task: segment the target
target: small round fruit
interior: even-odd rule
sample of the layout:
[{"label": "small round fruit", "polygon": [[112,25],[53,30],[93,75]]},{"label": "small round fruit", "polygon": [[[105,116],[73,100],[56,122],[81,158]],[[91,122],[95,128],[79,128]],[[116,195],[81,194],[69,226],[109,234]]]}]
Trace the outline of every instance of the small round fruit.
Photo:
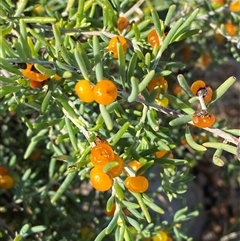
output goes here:
[{"label": "small round fruit", "polygon": [[136,171],[142,167],[142,164],[136,160],[134,160],[128,163],[128,165],[136,172],[138,172]]},{"label": "small round fruit", "polygon": [[192,118],[193,124],[198,127],[203,128],[211,127],[215,122],[215,116],[210,114],[205,110],[200,110],[195,112]]},{"label": "small round fruit", "polygon": [[229,10],[233,12],[239,12],[240,10],[240,0],[232,0],[229,6]]},{"label": "small round fruit", "polygon": [[155,156],[158,158],[162,158],[164,156],[170,151],[167,150],[160,150],[156,152],[155,151]]},{"label": "small round fruit", "polygon": [[225,29],[228,34],[228,35],[232,36],[236,36],[237,32],[237,27],[230,22],[226,22],[228,23],[225,23]]},{"label": "small round fruit", "polygon": [[126,178],[124,182],[125,187],[131,191],[131,192],[138,193],[142,193],[144,192],[148,189],[149,183],[147,178],[143,176],[136,176],[130,177],[130,176]]},{"label": "small round fruit", "polygon": [[41,82],[35,81],[31,79],[30,80],[29,87],[33,89],[41,89],[46,83],[46,81]]},{"label": "small round fruit", "polygon": [[7,190],[12,188],[14,184],[14,181],[12,177],[6,174],[7,175],[0,175],[0,188],[5,189]]},{"label": "small round fruit", "polygon": [[91,151],[90,155],[90,159],[93,165],[96,166],[104,167],[104,165],[111,161],[113,161],[115,156],[113,149],[106,143],[100,143],[92,148]]},{"label": "small round fruit", "polygon": [[167,241],[168,240],[168,236],[164,231],[160,230],[161,231],[157,231],[155,236],[152,237],[152,241]]},{"label": "small round fruit", "polygon": [[120,36],[114,36],[114,37],[110,39],[108,47],[108,51],[112,53],[113,58],[116,58],[117,60],[118,56],[117,43],[120,43],[122,45],[124,53],[128,52],[127,51],[128,45],[127,41],[124,37]]},{"label": "small round fruit", "polygon": [[108,105],[115,101],[117,97],[118,93],[116,85],[111,81],[109,80],[103,79],[98,82],[94,88],[93,91],[94,98],[97,103],[104,105]]},{"label": "small round fruit", "polygon": [[118,164],[119,165],[115,166],[108,171],[109,176],[112,178],[118,177],[122,172],[124,168],[124,163],[123,159],[119,156],[115,154],[114,157],[114,158],[113,162],[117,162]]},{"label": "small round fruit", "polygon": [[122,16],[118,18],[117,21],[117,26],[120,31],[123,31],[125,29],[129,29],[130,25],[129,26],[129,21],[126,17]]},{"label": "small round fruit", "polygon": [[153,29],[148,33],[148,37],[147,38],[148,42],[152,47],[153,49],[155,45],[159,48],[160,46],[160,42],[159,37],[155,29]]},{"label": "small round fruit", "polygon": [[163,107],[167,107],[169,103],[169,101],[167,97],[163,97],[162,99],[155,99],[155,103]]},{"label": "small round fruit", "polygon": [[161,92],[161,89],[164,89],[165,93],[167,91],[168,87],[168,83],[165,79],[165,78],[161,76],[162,77],[153,78],[150,82],[147,87],[148,91],[151,92],[157,87],[161,88],[159,89],[157,94],[156,97],[157,98],[158,98]]},{"label": "small round fruit", "polygon": [[97,190],[103,192],[108,190],[112,187],[113,183],[112,179],[109,176],[109,175],[103,172],[102,168],[98,167],[95,167],[91,169],[90,174],[90,180],[92,184],[93,187]]},{"label": "small round fruit", "polygon": [[94,89],[90,81],[86,80],[80,80],[76,83],[75,87],[75,91],[80,100],[81,100],[87,103],[90,103],[94,101],[94,97],[93,90]]},{"label": "small round fruit", "polygon": [[8,168],[3,166],[0,166],[0,175],[4,175],[8,173]]},{"label": "small round fruit", "polygon": [[198,80],[196,81],[192,84],[190,88],[193,94],[197,96],[203,96],[203,98],[205,102],[210,102],[212,99],[213,92],[211,87],[210,86],[206,86],[205,82],[201,80]]},{"label": "small round fruit", "polygon": [[27,65],[25,69],[22,69],[22,72],[23,76],[24,76],[32,80],[39,82],[43,82],[43,81],[48,79],[50,77],[40,73],[35,69],[33,64],[28,64],[27,62]]}]

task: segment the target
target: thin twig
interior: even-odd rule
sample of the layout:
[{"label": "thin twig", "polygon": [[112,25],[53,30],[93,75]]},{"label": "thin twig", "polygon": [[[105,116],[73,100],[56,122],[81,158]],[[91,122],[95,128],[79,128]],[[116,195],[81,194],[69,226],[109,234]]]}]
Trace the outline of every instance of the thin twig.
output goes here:
[{"label": "thin twig", "polygon": [[[154,103],[150,103],[148,102],[144,99],[138,97],[135,101],[145,105],[153,108],[159,112],[161,112],[167,115],[173,116],[178,118],[184,116],[184,115],[180,113],[175,110],[170,109],[165,107],[160,106]],[[212,133],[237,146],[238,146],[239,142],[238,138],[217,128],[213,127],[209,128],[204,128],[204,130],[205,130]],[[125,98],[128,98],[129,94],[125,92],[121,92],[120,95],[121,95]],[[188,124],[195,126],[191,120]]]},{"label": "thin twig", "polygon": [[145,0],[139,0],[136,4],[131,7],[126,13],[122,14],[122,16],[128,17],[128,16],[137,11],[138,8],[143,4]]}]

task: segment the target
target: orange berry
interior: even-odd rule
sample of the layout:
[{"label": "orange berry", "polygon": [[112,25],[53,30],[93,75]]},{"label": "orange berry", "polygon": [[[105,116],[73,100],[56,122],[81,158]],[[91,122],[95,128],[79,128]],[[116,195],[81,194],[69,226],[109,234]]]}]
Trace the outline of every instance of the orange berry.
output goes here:
[{"label": "orange berry", "polygon": [[108,174],[104,173],[101,167],[95,167],[91,169],[90,174],[90,180],[92,184],[92,185],[96,190],[101,191],[103,192],[108,190],[112,187],[113,183],[112,179],[110,178]]},{"label": "orange berry", "polygon": [[155,45],[159,48],[160,46],[160,42],[159,37],[155,29],[153,29],[148,33],[148,37],[147,38],[148,42],[152,47],[153,49]]},{"label": "orange berry", "polygon": [[14,181],[12,177],[6,174],[7,175],[0,175],[0,188],[5,189],[7,190],[12,188],[14,184]]},{"label": "orange berry", "polygon": [[124,184],[126,188],[135,193],[142,193],[146,191],[148,189],[149,183],[147,178],[143,176],[138,176],[130,177],[130,176],[125,179]]},{"label": "orange berry", "polygon": [[240,0],[232,0],[229,6],[229,10],[233,12],[237,12],[240,11]]},{"label": "orange berry", "polygon": [[157,94],[156,97],[157,98],[158,98],[161,92],[162,87],[166,93],[167,89],[168,89],[168,83],[165,79],[165,78],[161,76],[162,77],[153,78],[149,83],[147,87],[148,91],[151,92],[157,87],[161,88],[159,89]]},{"label": "orange berry", "polygon": [[126,17],[122,16],[118,18],[117,21],[117,26],[120,31],[123,31],[124,29],[128,29],[130,28],[129,21]]},{"label": "orange berry", "polygon": [[31,79],[30,78],[30,82],[29,87],[33,89],[37,89],[35,88],[41,89],[46,83],[46,81],[42,81],[42,82],[35,81]]},{"label": "orange berry", "polygon": [[48,79],[50,77],[48,76],[47,76],[38,72],[34,67],[33,64],[29,64],[27,63],[26,69],[22,69],[22,72],[23,76],[24,76],[32,80],[39,82],[43,82],[43,81]]},{"label": "orange berry", "polygon": [[205,110],[198,110],[200,111],[196,111],[192,118],[193,124],[198,127],[203,128],[211,127],[215,122],[215,116],[210,114]]},{"label": "orange berry", "polygon": [[86,80],[80,80],[76,83],[75,87],[75,91],[80,100],[81,100],[87,103],[90,103],[94,101],[93,89],[94,89],[90,81]]},{"label": "orange berry", "polygon": [[108,51],[112,53],[113,58],[116,58],[117,60],[118,56],[117,43],[120,43],[122,45],[124,53],[126,53],[128,46],[127,40],[124,37],[120,36],[114,36],[114,37],[110,39],[108,47]]},{"label": "orange berry", "polygon": [[8,173],[8,168],[3,166],[0,166],[0,175],[4,175]]},{"label": "orange berry", "polygon": [[104,165],[111,161],[113,161],[115,156],[113,149],[108,144],[104,143],[101,143],[92,148],[90,155],[90,159],[93,165],[95,166],[99,166],[104,167]]},{"label": "orange berry", "polygon": [[168,240],[168,236],[165,232],[160,230],[161,231],[157,231],[155,236],[152,237],[152,241],[167,241]]},{"label": "orange berry", "polygon": [[211,56],[209,52],[206,52],[202,54],[198,60],[198,63],[200,66],[207,67],[211,64],[212,60]]},{"label": "orange berry", "polygon": [[156,152],[155,151],[155,156],[158,158],[162,158],[164,156],[170,151],[167,150],[160,150]]},{"label": "orange berry", "polygon": [[112,178],[114,178],[120,175],[122,172],[124,168],[124,163],[123,159],[119,156],[115,154],[114,153],[114,158],[113,162],[117,162],[118,164],[118,165],[112,168],[108,171],[109,176]]},{"label": "orange berry", "polygon": [[225,23],[225,29],[227,33],[231,36],[235,36],[237,32],[237,27],[231,23],[230,22],[226,22],[228,23]]},{"label": "orange berry", "polygon": [[206,86],[205,82],[201,80],[198,80],[196,81],[192,84],[190,88],[193,94],[197,96],[198,96],[202,95],[205,102],[210,102],[212,99],[213,92],[211,87],[210,86]]},{"label": "orange berry", "polygon": [[104,105],[108,105],[115,101],[117,97],[118,93],[116,85],[111,81],[109,80],[103,79],[98,82],[94,88],[93,92],[95,101],[100,104]]},{"label": "orange berry", "polygon": [[155,99],[155,103],[161,106],[166,107],[168,106],[169,102],[168,98],[166,97],[161,98],[163,99]]},{"label": "orange berry", "polygon": [[142,164],[136,160],[134,160],[128,163],[128,164],[136,173],[138,169],[142,167]]},{"label": "orange berry", "polygon": [[41,156],[41,151],[38,147],[37,149],[33,151],[29,157],[29,160],[33,161],[37,161]]}]

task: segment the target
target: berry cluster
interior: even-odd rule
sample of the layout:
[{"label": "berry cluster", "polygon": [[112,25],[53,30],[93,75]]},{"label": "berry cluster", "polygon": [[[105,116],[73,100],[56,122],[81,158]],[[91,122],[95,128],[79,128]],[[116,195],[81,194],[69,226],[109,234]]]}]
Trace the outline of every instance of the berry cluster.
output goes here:
[{"label": "berry cluster", "polygon": [[117,97],[118,93],[116,85],[111,81],[106,79],[102,79],[104,80],[101,80],[94,86],[90,81],[86,80],[80,80],[76,83],[75,87],[75,91],[80,100],[81,100],[87,103],[91,103],[91,102],[95,101],[100,104],[104,105],[108,105],[115,101]]},{"label": "berry cluster", "polygon": [[112,186],[113,185],[113,181],[112,179],[119,176],[122,172],[124,167],[124,162],[122,158],[116,154],[114,152],[111,146],[106,142],[102,142],[93,147],[90,154],[90,160],[94,167],[91,169],[90,174],[90,179],[93,186],[96,190],[101,191],[105,191],[109,190]]},{"label": "berry cluster", "polygon": [[2,166],[0,166],[0,188],[7,190],[12,188],[14,184],[14,182],[13,178],[9,175],[8,174],[8,169],[6,167]]},{"label": "berry cluster", "polygon": [[199,100],[201,105],[201,109],[196,111],[193,116],[192,119],[194,125],[198,127],[203,128],[211,127],[215,122],[215,116],[211,114],[210,115],[206,109],[206,107],[205,103],[207,103],[211,101],[212,100],[213,92],[211,87],[206,85],[204,81],[200,80],[196,80],[191,86],[191,90],[194,95],[198,97]]},{"label": "berry cluster", "polygon": [[[120,176],[124,169],[124,161],[119,155],[115,154],[112,148],[106,141],[99,143],[91,149],[90,158],[91,162],[94,166],[90,172],[90,180],[94,188],[99,191],[103,191],[103,192],[108,190],[112,187],[113,183],[113,178]],[[149,183],[146,177],[140,175],[138,176],[129,176],[125,179],[124,184],[127,189],[135,193],[143,193],[148,189]],[[135,173],[142,165],[139,161],[133,160],[128,165]]]}]

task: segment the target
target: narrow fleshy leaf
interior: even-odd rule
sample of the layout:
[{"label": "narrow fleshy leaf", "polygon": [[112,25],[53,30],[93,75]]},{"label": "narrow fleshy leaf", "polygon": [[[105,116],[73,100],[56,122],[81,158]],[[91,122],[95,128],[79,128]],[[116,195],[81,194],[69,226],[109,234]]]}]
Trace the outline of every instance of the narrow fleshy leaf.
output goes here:
[{"label": "narrow fleshy leaf", "polygon": [[224,149],[223,150],[232,154],[236,155],[237,151],[237,147],[227,144],[223,143],[222,143],[207,142],[203,143],[203,146],[210,148],[220,149]]},{"label": "narrow fleshy leaf", "polygon": [[194,149],[198,151],[202,151],[203,152],[207,150],[207,148],[199,144],[197,144],[193,138],[191,133],[190,130],[189,126],[186,126],[185,132],[185,136],[186,140],[189,145],[190,146]]}]

